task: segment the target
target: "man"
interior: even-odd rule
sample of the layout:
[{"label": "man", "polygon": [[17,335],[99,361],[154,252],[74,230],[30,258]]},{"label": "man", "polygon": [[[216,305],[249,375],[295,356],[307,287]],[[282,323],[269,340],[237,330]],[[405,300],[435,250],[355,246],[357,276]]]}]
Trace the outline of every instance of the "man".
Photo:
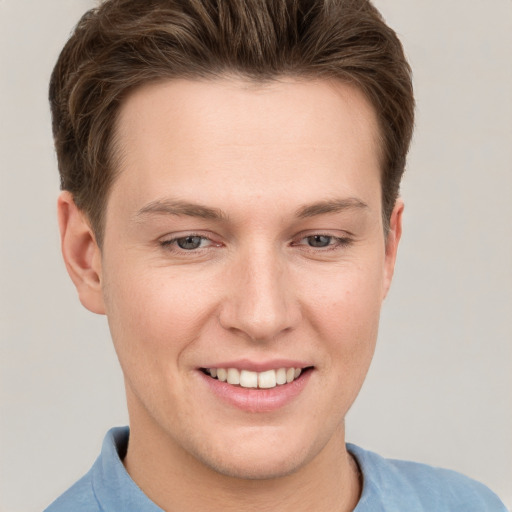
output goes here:
[{"label": "man", "polygon": [[458,474],[413,463],[390,461],[345,442],[344,419],[363,382],[375,348],[381,304],[390,286],[402,225],[403,204],[397,195],[412,132],[414,104],[409,67],[397,38],[368,1],[203,0],[175,1],[110,0],[84,16],[61,55],[52,76],[50,95],[62,188],[58,208],[64,260],[84,307],[106,316],[125,378],[130,428],[109,431],[99,459],[87,475],[49,507],[48,511],[265,510],[367,511],[374,510],[506,510],[487,488]]}]

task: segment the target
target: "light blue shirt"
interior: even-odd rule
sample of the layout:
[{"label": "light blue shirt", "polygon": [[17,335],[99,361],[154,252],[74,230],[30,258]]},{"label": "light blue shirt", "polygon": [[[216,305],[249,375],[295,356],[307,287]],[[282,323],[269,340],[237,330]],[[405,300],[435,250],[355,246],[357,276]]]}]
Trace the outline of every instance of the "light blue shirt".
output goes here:
[{"label": "light blue shirt", "polygon": [[[360,500],[354,512],[491,512],[507,512],[506,508],[496,495],[485,486],[458,473],[417,463],[387,459],[351,444],[347,444],[348,451],[356,458],[363,476],[363,488]],[[128,443],[129,431],[128,427],[112,428],[105,437],[101,453],[89,472],[47,508],[45,512],[164,512],[150,500],[128,475],[122,463]]]}]

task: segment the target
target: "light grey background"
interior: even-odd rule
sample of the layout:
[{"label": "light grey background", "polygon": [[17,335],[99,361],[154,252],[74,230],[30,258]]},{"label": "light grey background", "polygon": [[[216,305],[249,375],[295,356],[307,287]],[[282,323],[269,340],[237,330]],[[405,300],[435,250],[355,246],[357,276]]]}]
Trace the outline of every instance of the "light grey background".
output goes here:
[{"label": "light grey background", "polygon": [[[491,486],[512,509],[512,21],[511,0],[376,0],[376,4],[401,36],[413,66],[418,106],[417,130],[402,191],[406,204],[405,227],[393,288],[384,308],[379,345],[370,375],[347,421],[348,439],[387,456],[411,459],[456,469]],[[1,341],[0,364],[0,512],[32,512],[39,511],[87,470],[97,456],[104,433],[110,426],[127,423],[122,380],[104,318],[88,313],[80,305],[61,261],[55,215],[58,181],[46,99],[48,78],[58,53],[78,17],[93,4],[88,0],[0,0],[0,242],[1,246],[0,301]]]}]

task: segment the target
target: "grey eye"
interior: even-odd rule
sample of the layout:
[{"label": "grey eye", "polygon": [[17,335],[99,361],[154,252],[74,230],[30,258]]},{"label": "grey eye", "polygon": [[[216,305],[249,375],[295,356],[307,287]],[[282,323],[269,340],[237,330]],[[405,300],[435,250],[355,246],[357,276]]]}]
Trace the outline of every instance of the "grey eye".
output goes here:
[{"label": "grey eye", "polygon": [[314,235],[306,237],[309,246],[314,247],[326,247],[330,245],[333,237],[324,235]]},{"label": "grey eye", "polygon": [[191,236],[182,237],[176,240],[176,244],[182,249],[187,250],[192,250],[197,249],[200,247],[204,237],[191,235]]}]

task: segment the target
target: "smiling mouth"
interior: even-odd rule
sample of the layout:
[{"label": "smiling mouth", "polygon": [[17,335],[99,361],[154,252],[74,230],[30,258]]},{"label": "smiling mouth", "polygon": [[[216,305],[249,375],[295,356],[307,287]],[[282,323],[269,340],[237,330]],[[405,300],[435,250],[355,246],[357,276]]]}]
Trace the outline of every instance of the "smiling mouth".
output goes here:
[{"label": "smiling mouth", "polygon": [[297,379],[306,372],[312,369],[312,367],[300,368],[291,368],[285,368],[273,369],[261,372],[245,370],[241,370],[234,368],[200,368],[203,373],[214,379],[237,387],[257,389],[269,389],[291,383]]}]

